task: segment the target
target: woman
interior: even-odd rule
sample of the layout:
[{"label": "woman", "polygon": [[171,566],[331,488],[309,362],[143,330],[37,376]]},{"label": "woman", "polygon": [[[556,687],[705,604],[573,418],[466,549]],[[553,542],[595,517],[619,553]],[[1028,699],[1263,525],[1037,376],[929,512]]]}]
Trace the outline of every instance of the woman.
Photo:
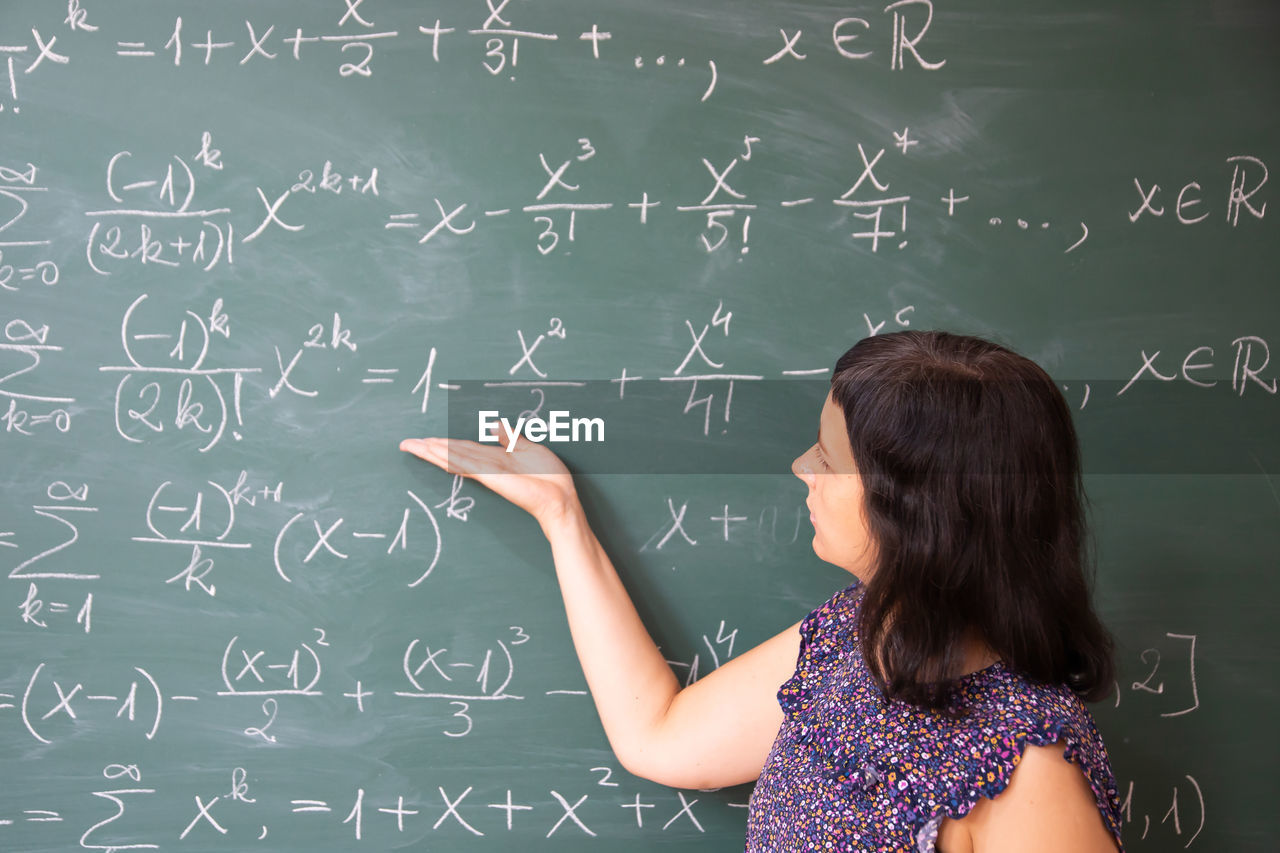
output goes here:
[{"label": "woman", "polygon": [[1091,608],[1085,570],[1078,446],[1068,410],[1054,382],[1035,363],[987,341],[939,332],[902,332],[862,340],[837,361],[815,443],[791,467],[807,487],[816,555],[852,573],[857,580],[803,620],[683,689],[645,629],[606,554],[590,529],[567,469],[548,449],[522,441],[510,455],[492,446],[440,439],[406,440],[401,448],[454,473],[472,477],[532,514],[549,540],[576,650],[611,746],[629,772],[670,786],[700,790],[757,780],[748,817],[747,850],[902,850],[959,853],[1121,851],[1118,795],[1106,752],[1083,701],[1104,696],[1112,688],[1111,641]]}]

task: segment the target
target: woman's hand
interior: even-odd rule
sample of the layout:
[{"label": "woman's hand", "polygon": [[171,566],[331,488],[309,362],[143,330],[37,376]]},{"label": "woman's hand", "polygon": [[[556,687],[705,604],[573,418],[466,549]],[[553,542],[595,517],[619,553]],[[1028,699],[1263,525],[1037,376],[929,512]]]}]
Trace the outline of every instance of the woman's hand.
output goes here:
[{"label": "woman's hand", "polygon": [[561,460],[549,449],[520,437],[510,453],[501,445],[489,445],[467,440],[437,438],[405,439],[399,448],[452,473],[473,479],[534,516],[544,530],[578,507],[578,499],[571,474]]}]

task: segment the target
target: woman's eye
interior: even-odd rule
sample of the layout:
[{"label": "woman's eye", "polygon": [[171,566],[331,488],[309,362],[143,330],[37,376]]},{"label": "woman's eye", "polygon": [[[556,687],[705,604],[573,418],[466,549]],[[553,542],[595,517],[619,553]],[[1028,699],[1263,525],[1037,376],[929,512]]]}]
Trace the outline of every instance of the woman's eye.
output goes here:
[{"label": "woman's eye", "polygon": [[818,461],[824,469],[829,467],[822,453],[820,448],[815,447],[815,454]]}]

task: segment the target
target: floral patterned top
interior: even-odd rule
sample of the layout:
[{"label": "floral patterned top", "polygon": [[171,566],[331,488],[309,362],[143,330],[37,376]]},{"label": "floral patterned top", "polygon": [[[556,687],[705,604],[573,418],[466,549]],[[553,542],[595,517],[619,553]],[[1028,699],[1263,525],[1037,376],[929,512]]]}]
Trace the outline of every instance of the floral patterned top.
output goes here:
[{"label": "floral patterned top", "polygon": [[1085,705],[1068,687],[1032,683],[998,663],[960,678],[955,699],[967,713],[954,717],[883,697],[863,659],[857,630],[862,588],[857,582],[811,613],[801,624],[802,643],[796,671],[777,693],[785,719],[750,800],[746,849],[751,853],[790,851],[933,851],[942,818],[966,815],[981,797],[994,798],[1004,789],[1027,744],[1043,746],[1065,741],[1064,757],[1082,766],[1102,817],[1120,846],[1121,813],[1116,785],[1103,742]]}]

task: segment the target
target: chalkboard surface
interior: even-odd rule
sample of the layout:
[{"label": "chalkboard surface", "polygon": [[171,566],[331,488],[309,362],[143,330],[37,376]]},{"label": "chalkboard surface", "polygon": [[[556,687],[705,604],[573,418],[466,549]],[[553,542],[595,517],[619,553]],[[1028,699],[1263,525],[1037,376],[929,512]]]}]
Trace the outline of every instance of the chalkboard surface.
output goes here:
[{"label": "chalkboard surface", "polygon": [[986,334],[1033,357],[1062,382],[1083,436],[1096,541],[1099,607],[1120,642],[1117,690],[1095,708],[1122,790],[1129,850],[1272,850],[1277,831],[1278,570],[1280,267],[1274,168],[1280,163],[1280,16],[1268,0],[803,3],[357,0],[197,3],[8,0],[0,8],[0,637],[0,850],[740,850],[749,790],[675,791],[628,776],[609,753],[571,649],[546,546],[532,521],[496,498],[396,451],[406,435],[476,435],[478,410],[567,412],[603,422],[603,440],[555,445],[576,469],[591,517],[681,679],[694,679],[805,614],[851,580],[811,555],[803,489],[786,464],[811,441],[833,359],[859,337],[910,327]]}]

